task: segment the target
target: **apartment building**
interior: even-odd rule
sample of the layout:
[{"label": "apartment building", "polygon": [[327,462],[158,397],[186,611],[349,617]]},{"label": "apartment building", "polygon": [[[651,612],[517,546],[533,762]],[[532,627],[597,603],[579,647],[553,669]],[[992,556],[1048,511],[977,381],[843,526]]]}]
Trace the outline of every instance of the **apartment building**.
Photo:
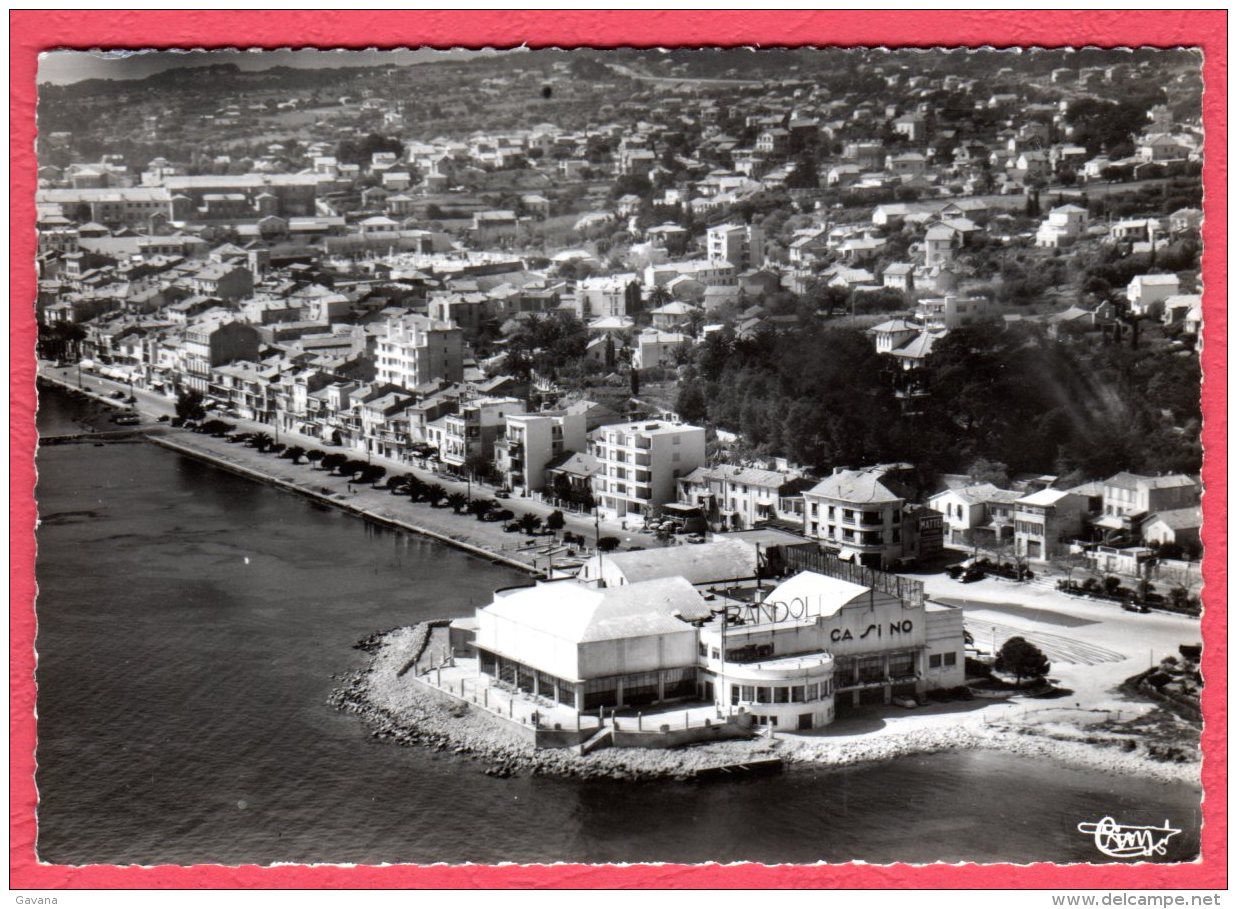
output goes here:
[{"label": "apartment building", "polygon": [[1134,538],[1139,536],[1143,522],[1151,515],[1195,508],[1199,505],[1201,490],[1199,484],[1191,477],[1181,474],[1158,476],[1145,476],[1122,471],[1102,483],[1102,515],[1094,521],[1095,526],[1106,532],[1106,540],[1118,535]]},{"label": "apartment building", "polygon": [[524,401],[511,397],[477,398],[461,405],[458,412],[441,418],[435,425],[438,429],[436,441],[440,463],[459,469],[472,459],[493,460],[495,444],[508,416],[524,413]]},{"label": "apartment building", "polygon": [[381,329],[376,346],[377,378],[380,383],[388,383],[410,390],[427,383],[441,379],[451,382],[463,381],[464,338],[462,330],[453,323],[436,320],[417,315],[404,315],[387,321]]},{"label": "apartment building", "polygon": [[852,470],[841,468],[804,493],[804,528],[806,537],[820,541],[826,550],[870,568],[882,569],[940,553],[942,546],[942,515],[930,509],[908,504],[908,491],[903,478],[910,465],[890,464]]},{"label": "apartment building", "polygon": [[1018,499],[1014,504],[1014,541],[1016,555],[1032,561],[1045,561],[1068,550],[1070,542],[1080,536],[1089,510],[1089,497],[1077,491],[1046,488]]},{"label": "apartment building", "polygon": [[915,315],[923,328],[932,331],[950,330],[977,322],[986,317],[990,308],[988,300],[982,297],[960,297],[952,294],[937,298],[924,298],[918,301]]},{"label": "apartment building", "polygon": [[586,450],[586,423],[584,412],[544,411],[536,413],[508,414],[505,419],[505,430],[495,443],[495,461],[497,469],[503,476],[505,485],[514,491],[536,492],[546,487],[546,467],[569,452]]},{"label": "apartment building", "polygon": [[765,259],[765,243],[762,229],[754,225],[723,224],[708,229],[706,241],[708,259],[712,261],[726,261],[740,271],[763,266]]},{"label": "apartment building", "polygon": [[801,513],[803,487],[813,485],[785,472],[727,465],[697,468],[679,481],[679,502],[700,507],[706,519],[714,529],[727,530],[749,529],[761,523],[780,518],[798,517]]},{"label": "apartment building", "polygon": [[259,331],[251,326],[231,321],[226,322],[207,320],[187,328],[183,347],[184,385],[188,389],[205,395],[209,393],[213,368],[239,361],[257,362],[260,343]]},{"label": "apartment building", "polygon": [[941,491],[928,499],[929,507],[942,514],[945,545],[961,548],[994,546],[1008,540],[1012,534],[1011,507],[1021,496],[1020,492],[1001,489],[990,482]]},{"label": "apartment building", "polygon": [[662,421],[641,421],[602,427],[589,435],[589,448],[602,470],[593,480],[593,494],[602,516],[611,519],[642,521],[655,515],[660,505],[676,500],[678,480],[705,463],[705,430],[701,427]]}]

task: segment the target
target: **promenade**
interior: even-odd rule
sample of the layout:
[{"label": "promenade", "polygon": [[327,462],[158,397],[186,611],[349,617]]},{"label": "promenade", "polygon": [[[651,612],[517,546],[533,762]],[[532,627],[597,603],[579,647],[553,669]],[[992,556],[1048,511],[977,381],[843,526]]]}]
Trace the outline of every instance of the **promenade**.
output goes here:
[{"label": "promenade", "polygon": [[[662,545],[653,535],[628,531],[616,522],[596,522],[591,514],[574,514],[564,509],[565,531],[584,536],[588,543],[585,550],[565,547],[553,537],[504,532],[503,522],[481,522],[468,513],[456,514],[448,507],[437,508],[389,493],[384,484],[374,488],[338,477],[302,461],[296,466],[289,460],[219,438],[168,426],[157,418],[175,414],[174,400],[85,372],[79,374],[76,367],[56,367],[43,363],[38,370],[40,378],[118,408],[130,407],[142,415],[142,426],[126,428],[148,430],[152,442],[353,512],[378,522],[419,533],[531,573],[546,574],[555,562],[577,561],[591,554],[597,535],[619,537],[623,548],[634,546],[650,548]],[[387,470],[387,477],[411,473],[426,482],[441,485],[448,493],[461,492],[476,498],[495,499],[497,490],[482,483],[463,481],[375,455],[370,462]],[[532,497],[513,497],[497,501],[517,516],[529,512],[545,520],[556,507]],[[330,446],[319,439],[293,432],[279,432],[280,443],[346,454],[355,459],[365,458],[362,452]],[[254,421],[226,418],[240,432],[264,432],[274,437],[274,427]],[[118,391],[133,395],[137,404],[129,405],[110,396]]]}]

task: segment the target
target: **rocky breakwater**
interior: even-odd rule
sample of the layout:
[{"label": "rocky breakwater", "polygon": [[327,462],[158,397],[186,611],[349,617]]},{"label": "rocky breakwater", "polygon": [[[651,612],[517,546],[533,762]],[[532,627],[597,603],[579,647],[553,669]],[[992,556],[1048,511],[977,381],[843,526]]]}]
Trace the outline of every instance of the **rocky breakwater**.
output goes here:
[{"label": "rocky breakwater", "polygon": [[445,695],[414,679],[406,668],[415,662],[429,640],[432,622],[371,635],[355,646],[370,655],[368,665],[343,677],[328,701],[338,709],[361,717],[375,739],[469,756],[484,764],[486,774],[503,777],[524,773],[591,779],[643,780],[648,779],[692,779],[724,767],[779,757],[780,743],[763,738],[703,744],[669,750],[613,747],[580,757],[573,749],[537,749],[505,721]]}]

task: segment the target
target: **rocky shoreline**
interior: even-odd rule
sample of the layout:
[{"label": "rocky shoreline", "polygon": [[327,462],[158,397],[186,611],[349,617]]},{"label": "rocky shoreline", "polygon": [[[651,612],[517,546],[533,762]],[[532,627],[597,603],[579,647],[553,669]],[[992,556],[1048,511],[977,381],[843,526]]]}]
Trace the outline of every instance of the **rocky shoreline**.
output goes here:
[{"label": "rocky shoreline", "polygon": [[1198,762],[1156,760],[1144,745],[1127,738],[1053,734],[1014,723],[972,724],[926,728],[898,734],[874,734],[859,741],[833,741],[817,737],[786,735],[697,745],[675,749],[608,748],[581,757],[572,749],[536,749],[497,720],[399,674],[424,644],[425,632],[422,626],[409,626],[370,636],[356,646],[370,655],[367,665],[341,678],[328,702],[337,709],[360,717],[376,740],[419,746],[470,757],[485,765],[484,773],[504,778],[521,773],[583,779],[644,780],[688,780],[719,766],[779,757],[785,764],[836,768],[937,752],[990,748],[1120,775],[1135,775],[1167,782],[1199,783]]}]

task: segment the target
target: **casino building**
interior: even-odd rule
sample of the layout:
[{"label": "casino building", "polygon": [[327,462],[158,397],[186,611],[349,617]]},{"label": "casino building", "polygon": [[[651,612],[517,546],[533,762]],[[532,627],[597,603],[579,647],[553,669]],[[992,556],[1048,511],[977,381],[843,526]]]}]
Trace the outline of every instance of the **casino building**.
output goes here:
[{"label": "casino building", "polygon": [[585,713],[616,709],[656,710],[680,702],[712,703],[721,719],[748,713],[755,723],[792,731],[824,727],[851,707],[964,684],[964,636],[961,610],[924,602],[919,588],[885,582],[902,580],[872,571],[872,586],[805,570],[788,579],[755,602],[731,599],[697,589],[685,577],[660,577],[616,587],[594,587],[569,579],[497,591],[491,604],[476,610],[475,648],[479,675]]}]

